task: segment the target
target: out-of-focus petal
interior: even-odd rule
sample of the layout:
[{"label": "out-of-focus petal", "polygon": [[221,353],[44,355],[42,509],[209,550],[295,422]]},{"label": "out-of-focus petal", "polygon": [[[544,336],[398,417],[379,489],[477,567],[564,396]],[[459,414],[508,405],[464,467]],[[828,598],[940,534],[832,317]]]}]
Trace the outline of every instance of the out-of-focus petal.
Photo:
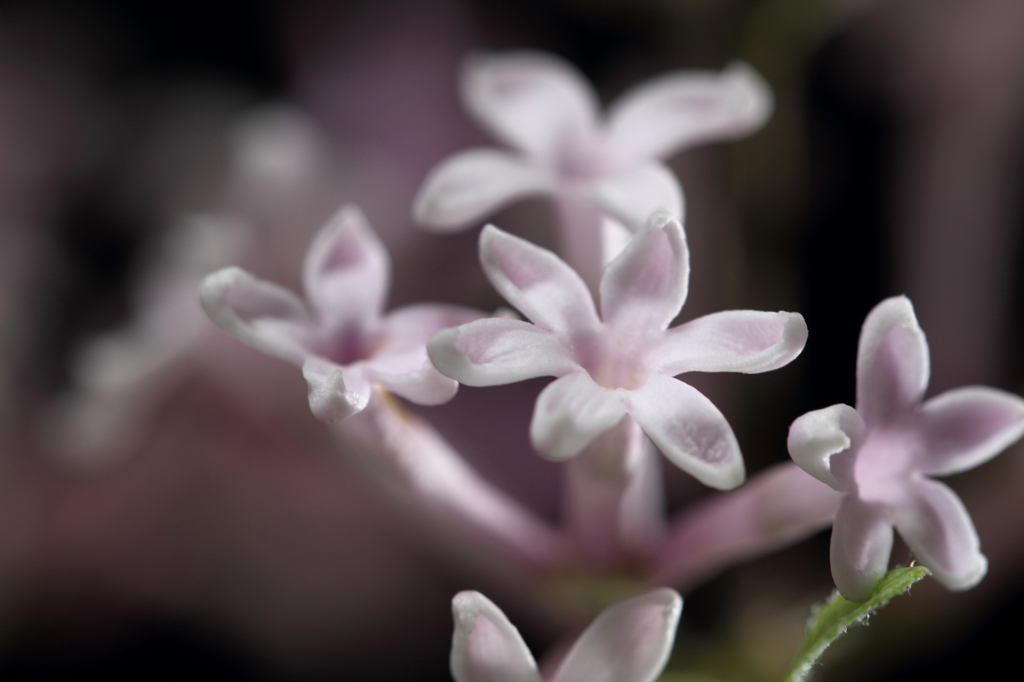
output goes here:
[{"label": "out-of-focus petal", "polygon": [[472,149],[447,157],[431,170],[413,201],[413,218],[416,223],[439,232],[456,231],[470,226],[519,198],[552,191],[554,184],[549,172],[509,153],[493,149]]},{"label": "out-of-focus petal", "polygon": [[724,416],[705,396],[691,386],[666,376],[656,374],[649,377],[646,383],[637,390],[624,392],[629,403],[629,412],[646,434],[672,462],[708,486],[725,490],[737,487],[743,482],[745,475],[744,464],[738,443],[732,430]]},{"label": "out-of-focus petal", "polygon": [[456,595],[452,602],[454,629],[450,659],[450,669],[455,682],[541,682],[535,661],[518,631],[499,608],[479,592],[465,591]]},{"label": "out-of-focus petal", "polygon": [[651,216],[644,228],[631,239],[621,254],[606,267],[600,283],[601,315],[606,324],[624,332],[632,330],[644,331],[665,330],[681,309],[686,297],[689,277],[689,254],[682,226],[674,216],[666,212],[658,212]]},{"label": "out-of-focus petal", "polygon": [[412,402],[423,405],[438,405],[450,401],[457,393],[458,382],[440,373],[429,361],[425,347],[419,346],[388,353],[381,353],[364,363],[365,370],[369,379],[390,391]]},{"label": "out-of-focus petal", "polygon": [[371,395],[371,385],[359,367],[343,368],[332,362],[316,357],[309,357],[303,364],[302,371],[308,385],[308,397],[311,410],[318,419],[329,423],[342,420],[364,409],[368,403]]},{"label": "out-of-focus petal", "polygon": [[951,590],[965,590],[977,585],[987,572],[987,560],[980,551],[980,542],[970,516],[958,496],[945,484],[925,478],[909,481],[906,491],[907,499],[891,511],[893,524],[920,562],[932,571],[936,580]]},{"label": "out-of-focus petal", "polygon": [[567,459],[576,455],[599,434],[618,423],[627,412],[616,391],[599,386],[585,371],[579,370],[562,377],[547,386],[541,393],[536,402],[530,427],[531,442],[538,451],[555,460]]},{"label": "out-of-focus petal", "polygon": [[930,367],[928,346],[923,332],[919,326],[910,300],[904,296],[896,296],[879,303],[866,318],[860,335],[857,368],[857,409],[869,426],[884,424],[898,418],[921,401],[928,384]]},{"label": "out-of-focus petal", "polygon": [[461,95],[468,111],[502,141],[535,157],[550,159],[565,147],[574,144],[587,144],[595,134],[599,107],[597,99],[590,85],[571,64],[551,54],[532,51],[520,51],[501,54],[481,54],[472,56],[465,61],[461,81]]},{"label": "out-of-focus petal", "polygon": [[803,350],[808,334],[805,321],[799,313],[734,310],[707,315],[670,329],[662,341],[649,354],[647,360],[652,370],[671,375],[694,371],[709,372],[729,371],[733,372],[758,373],[773,370],[788,364]]},{"label": "out-of-focus petal", "polygon": [[850,601],[861,602],[867,599],[878,580],[886,573],[893,542],[892,525],[878,508],[866,505],[853,495],[846,495],[841,502],[833,526],[830,553],[832,575],[839,592]]},{"label": "out-of-focus petal", "polygon": [[486,225],[480,236],[480,259],[486,275],[501,295],[528,318],[542,328],[566,334],[573,332],[585,332],[597,329],[599,322],[593,300],[585,283],[573,269],[552,252],[503,231],[492,225]]},{"label": "out-of-focus petal", "polygon": [[487,316],[481,311],[467,307],[445,304],[411,304],[392,310],[383,321],[383,350],[416,346],[424,346],[437,332],[471,322]]},{"label": "out-of-focus petal", "polygon": [[228,267],[208,275],[200,284],[199,295],[202,306],[208,317],[220,327],[242,341],[265,353],[300,365],[309,353],[308,346],[312,321],[304,304],[294,293],[277,285],[260,279],[237,267]]},{"label": "out-of-focus petal", "polygon": [[667,211],[683,223],[685,205],[683,191],[675,175],[662,163],[654,161],[644,164],[628,172],[595,182],[586,190],[604,212],[616,218],[635,232],[641,229],[652,214],[658,211]]},{"label": "out-of-focus petal", "polygon": [[485,386],[512,383],[535,377],[551,375],[559,376],[578,369],[563,341],[554,334],[524,321],[494,318],[474,322],[455,328],[447,329],[434,336],[426,346],[432,363],[444,374],[468,386]]},{"label": "out-of-focus petal", "polygon": [[327,329],[350,327],[360,330],[370,329],[384,309],[390,281],[390,259],[384,246],[360,210],[355,205],[345,205],[333,216],[314,238],[308,250],[303,268],[303,282],[307,297],[318,318]]},{"label": "out-of-focus petal", "polygon": [[974,468],[1000,453],[1024,434],[1024,401],[1019,396],[999,390],[985,387],[964,387],[946,392],[924,403],[917,421],[924,443],[917,464],[923,473],[931,475],[948,475]]},{"label": "out-of-focus petal", "polygon": [[850,405],[838,404],[830,407],[808,412],[795,420],[789,430],[787,445],[789,453],[795,463],[808,473],[837,491],[841,489],[830,468],[830,459],[833,455],[846,450],[860,442],[866,431],[866,427],[860,415]]},{"label": "out-of-focus petal", "polygon": [[622,252],[634,234],[619,221],[606,215],[601,218],[601,240],[602,256],[601,263],[602,269]]},{"label": "out-of-focus petal", "polygon": [[551,682],[653,682],[661,673],[671,652],[682,607],[682,599],[673,589],[662,588],[623,601],[603,611],[583,633],[566,656]]},{"label": "out-of-focus petal", "polygon": [[706,142],[740,138],[760,128],[769,119],[773,106],[773,98],[769,87],[755,71],[745,64],[736,63],[721,72],[683,71],[667,74],[644,83],[623,95],[609,110],[609,142],[618,153],[635,159],[662,158],[682,148]]}]

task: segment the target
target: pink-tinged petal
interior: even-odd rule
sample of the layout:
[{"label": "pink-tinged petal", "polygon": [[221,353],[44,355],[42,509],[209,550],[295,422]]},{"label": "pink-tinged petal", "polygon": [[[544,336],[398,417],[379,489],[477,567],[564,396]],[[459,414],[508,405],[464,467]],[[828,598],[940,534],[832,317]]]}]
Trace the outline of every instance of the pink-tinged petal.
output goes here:
[{"label": "pink-tinged petal", "polygon": [[987,560],[980,551],[980,542],[970,516],[958,496],[945,484],[921,477],[908,483],[905,502],[891,509],[892,521],[899,533],[921,563],[932,571],[935,579],[948,588],[954,590],[965,590],[977,585],[987,572]]},{"label": "pink-tinged petal", "polygon": [[923,332],[919,326],[910,300],[903,295],[887,299],[876,306],[866,318],[860,336],[857,367],[857,409],[870,426],[881,425],[897,419],[920,402],[928,385],[930,366],[928,346]]},{"label": "pink-tinged petal", "polygon": [[208,317],[221,328],[247,344],[263,352],[300,365],[310,353],[309,344],[313,331],[313,323],[303,302],[293,293],[275,284],[259,279],[238,267],[229,267],[210,274],[200,284],[199,295],[202,306]]},{"label": "pink-tinged petal", "polygon": [[413,218],[416,223],[439,232],[457,231],[478,222],[521,197],[553,191],[554,183],[549,172],[507,152],[491,149],[472,149],[447,157],[431,170],[413,201]]},{"label": "pink-tinged petal", "polygon": [[732,65],[720,73],[704,71],[683,71],[667,74],[642,84],[622,96],[609,110],[609,142],[622,157],[635,159],[663,158],[680,149],[707,142],[741,138],[759,129],[770,117],[773,106],[773,98],[769,87],[759,75],[747,65],[739,63]]},{"label": "pink-tinged petal", "polygon": [[490,318],[473,322],[456,328],[447,329],[434,336],[426,346],[431,362],[444,374],[468,386],[486,386],[512,383],[541,376],[559,376],[578,369],[563,341],[554,334],[524,321],[496,318]]},{"label": "pink-tinged petal", "polygon": [[617,392],[600,386],[582,369],[566,375],[549,384],[540,394],[535,405],[530,428],[530,437],[533,445],[539,452],[555,460],[564,460],[575,456],[602,432],[616,425],[627,413]]},{"label": "pink-tinged petal", "polygon": [[724,416],[707,398],[691,386],[666,376],[656,374],[649,377],[646,383],[636,390],[625,393],[629,402],[629,412],[647,435],[670,461],[708,486],[724,490],[734,488],[742,484],[745,476],[744,464],[738,443],[732,430]]},{"label": "pink-tinged petal", "polygon": [[618,330],[665,330],[681,309],[686,298],[689,276],[689,254],[682,226],[674,216],[665,212],[658,212],[651,216],[644,228],[629,242],[623,252],[606,267],[600,285],[601,315],[606,324]]},{"label": "pink-tinged petal", "polygon": [[673,589],[662,588],[625,600],[603,611],[581,635],[567,655],[551,682],[652,682],[658,678],[669,658],[682,608],[682,599]]},{"label": "pink-tinged petal", "polygon": [[819,480],[836,490],[844,489],[831,472],[830,461],[832,456],[859,444],[863,439],[867,429],[860,415],[850,405],[838,404],[830,407],[808,412],[795,420],[789,430],[787,445],[790,456],[799,467]]},{"label": "pink-tinged petal", "polygon": [[878,508],[864,504],[855,495],[849,494],[841,501],[833,526],[830,553],[832,575],[840,594],[850,601],[861,602],[868,598],[879,579],[886,573],[893,543],[892,525]]},{"label": "pink-tinged petal", "polygon": [[314,238],[306,255],[303,271],[303,282],[307,297],[318,318],[326,328],[331,330],[348,327],[361,331],[371,328],[383,311],[390,281],[390,260],[386,250],[360,210],[353,205],[345,205],[333,216]]},{"label": "pink-tinged petal", "polygon": [[450,659],[450,669],[455,682],[542,682],[535,661],[518,631],[496,605],[479,592],[465,591],[454,596],[452,603],[454,629]]},{"label": "pink-tinged petal", "polygon": [[429,361],[425,347],[420,346],[402,350],[379,354],[363,364],[369,379],[390,391],[414,403],[424,405],[438,405],[450,401],[458,391],[458,382],[441,374]]},{"label": "pink-tinged petal", "polygon": [[648,354],[647,361],[651,370],[674,376],[688,371],[759,373],[776,369],[789,363],[803,351],[808,334],[806,324],[800,313],[735,310],[707,315],[670,329],[660,343]]},{"label": "pink-tinged petal", "polygon": [[601,240],[602,256],[601,261],[602,271],[609,263],[620,255],[634,235],[619,221],[608,216],[602,216],[601,223]]},{"label": "pink-tinged petal", "polygon": [[933,475],[949,475],[973,468],[987,461],[1007,448],[1024,434],[1024,400],[1014,394],[986,387],[964,387],[946,392],[925,402],[917,418],[917,425],[923,438],[923,447],[917,463],[922,473]]},{"label": "pink-tinged petal", "polygon": [[311,410],[318,419],[330,423],[345,419],[363,410],[368,404],[371,394],[371,385],[359,367],[343,367],[322,358],[310,357],[303,364],[302,371],[308,385],[308,397]]},{"label": "pink-tinged petal", "polygon": [[831,524],[843,495],[817,480],[790,462],[776,465],[759,473],[737,490],[713,496],[682,512],[672,525],[666,539],[662,544],[649,578],[652,583],[690,587],[734,564],[796,543]]},{"label": "pink-tinged petal", "polygon": [[383,350],[402,348],[413,346],[424,346],[437,332],[462,325],[486,317],[487,313],[471,308],[446,304],[412,304],[392,310],[383,320]]},{"label": "pink-tinged petal", "polygon": [[595,182],[586,190],[604,212],[616,218],[635,232],[641,230],[651,215],[659,211],[666,211],[683,222],[685,202],[682,189],[675,175],[661,162],[649,162],[625,173]]},{"label": "pink-tinged petal", "polygon": [[480,260],[488,278],[501,295],[528,318],[542,328],[565,334],[595,330],[600,324],[592,298],[586,285],[576,272],[552,252],[503,231],[492,225],[486,225],[480,236]]},{"label": "pink-tinged petal", "polygon": [[475,55],[465,61],[461,84],[461,93],[467,110],[498,138],[513,147],[539,158],[551,159],[565,148],[589,143],[597,128],[598,101],[591,87],[572,65],[553,55],[535,51],[520,51],[494,55]]}]

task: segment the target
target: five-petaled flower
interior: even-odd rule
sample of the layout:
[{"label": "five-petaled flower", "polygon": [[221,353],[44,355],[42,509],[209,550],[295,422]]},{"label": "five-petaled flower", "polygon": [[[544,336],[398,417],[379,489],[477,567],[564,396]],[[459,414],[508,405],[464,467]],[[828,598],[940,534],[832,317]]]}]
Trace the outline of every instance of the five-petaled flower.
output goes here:
[{"label": "five-petaled flower", "polygon": [[[480,55],[465,62],[460,89],[466,109],[491,133],[516,151],[508,152],[491,148],[476,148],[459,152],[441,162],[428,176],[414,201],[413,214],[419,224],[442,231],[467,227],[514,200],[531,195],[544,195],[595,204],[636,230],[654,210],[663,209],[682,216],[682,194],[674,175],[659,160],[681,149],[708,141],[735,139],[760,128],[772,112],[771,90],[750,67],[736,63],[722,72],[682,71],[665,74],[636,87],[616,101],[603,119],[595,91],[573,66],[549,53],[523,51],[497,55]],[[583,238],[597,239],[596,233]]]},{"label": "five-petaled flower", "polygon": [[441,372],[469,386],[505,384],[546,375],[559,377],[542,391],[536,404],[529,433],[535,448],[559,461],[579,454],[597,435],[617,424],[628,413],[670,460],[709,486],[724,489],[735,487],[744,480],[744,466],[737,441],[725,417],[705,396],[673,376],[687,372],[763,372],[783,366],[796,357],[805,345],[807,330],[801,314],[785,312],[727,311],[705,316],[668,330],[686,299],[689,275],[688,251],[682,226],[672,215],[656,212],[616,259],[606,266],[600,284],[600,318],[588,289],[576,272],[554,254],[490,225],[480,233],[480,257],[488,279],[508,301],[534,323],[508,319],[480,320],[438,333],[427,345],[430,358]]},{"label": "five-petaled flower", "polygon": [[948,391],[921,403],[929,378],[929,350],[908,298],[900,296],[883,301],[866,317],[860,338],[857,365],[857,408],[841,404],[804,414],[791,425],[788,443],[790,455],[801,468],[844,494],[834,523],[831,545],[831,570],[840,593],[853,601],[863,601],[888,567],[895,527],[922,564],[929,568],[940,582],[954,590],[968,589],[980,581],[988,567],[971,519],[957,495],[945,485],[928,477],[962,472],[989,460],[1024,434],[1024,399],[997,389],[972,386]]},{"label": "five-petaled flower", "polygon": [[[578,638],[554,673],[551,682],[652,682],[660,675],[670,655],[683,602],[674,590],[662,588],[623,601],[603,611]],[[456,682],[543,682],[536,663],[518,631],[495,604],[478,592],[466,591],[454,596],[452,607],[455,624],[450,660],[451,672]]]},{"label": "five-petaled flower", "polygon": [[207,315],[226,331],[261,351],[301,366],[309,387],[309,403],[316,417],[328,422],[342,419],[366,408],[374,383],[417,404],[432,405],[449,401],[457,392],[457,383],[439,373],[428,360],[424,344],[436,331],[482,317],[482,313],[461,307],[441,304],[408,305],[382,316],[390,279],[390,260],[385,249],[360,211],[355,206],[345,206],[326,224],[312,242],[304,260],[303,279],[307,303],[285,288],[259,279],[237,267],[226,268],[207,276],[200,286],[200,298]]}]

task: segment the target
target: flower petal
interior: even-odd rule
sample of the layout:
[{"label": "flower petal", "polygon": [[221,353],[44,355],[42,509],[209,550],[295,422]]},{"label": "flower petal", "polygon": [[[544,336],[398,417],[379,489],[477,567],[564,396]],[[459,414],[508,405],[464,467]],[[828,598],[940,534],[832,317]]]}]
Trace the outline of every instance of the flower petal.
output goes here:
[{"label": "flower petal", "polygon": [[578,369],[562,341],[555,335],[527,322],[497,318],[489,318],[442,331],[433,337],[426,346],[431,362],[444,374],[468,386],[486,386],[513,383],[531,378],[550,375],[559,376]]},{"label": "flower petal", "polygon": [[392,310],[383,321],[383,335],[382,350],[405,348],[413,346],[424,346],[437,332],[471,322],[488,316],[484,312],[466,307],[447,304],[411,304]]},{"label": "flower petal", "polygon": [[653,682],[663,670],[671,652],[682,607],[682,598],[671,588],[661,588],[623,601],[603,611],[581,635],[567,655],[551,682]]},{"label": "flower petal", "polygon": [[856,496],[851,494],[844,497],[840,504],[835,518],[831,540],[830,559],[833,578],[840,594],[850,601],[861,602],[867,599],[878,580],[886,573],[893,543],[892,525],[877,508],[863,504]]},{"label": "flower petal", "polygon": [[593,300],[586,285],[576,272],[552,252],[503,231],[492,225],[486,225],[480,236],[480,259],[488,279],[505,299],[541,328],[565,334],[595,330],[599,324]]},{"label": "flower petal", "polygon": [[599,386],[585,371],[580,370],[563,376],[547,386],[538,397],[533,414],[530,429],[531,442],[538,451],[555,460],[563,460],[575,456],[599,434],[617,424],[626,415],[626,409],[615,391]]},{"label": "flower petal", "polygon": [[686,298],[689,278],[689,254],[684,232],[678,220],[668,212],[658,212],[651,216],[644,228],[630,240],[623,252],[606,267],[600,283],[601,315],[605,323],[619,330],[633,330],[641,332],[652,330],[665,330],[681,309]]},{"label": "flower petal", "polygon": [[431,170],[413,201],[413,218],[416,223],[439,232],[457,231],[481,220],[517,199],[530,195],[552,191],[554,184],[548,172],[514,155],[496,149],[471,149],[453,155],[443,160]]},{"label": "flower petal", "polygon": [[705,71],[683,71],[667,74],[642,84],[622,96],[609,110],[609,142],[620,154],[633,159],[663,158],[682,148],[710,141],[736,139],[759,129],[769,119],[773,106],[773,98],[769,87],[755,71],[745,64],[735,63],[720,73]]},{"label": "flower petal", "polygon": [[438,405],[450,401],[458,391],[458,382],[441,374],[430,362],[424,346],[418,346],[388,353],[381,353],[363,364],[369,379],[390,391],[414,403],[424,405]]},{"label": "flower petal", "polygon": [[946,392],[925,402],[918,416],[918,423],[924,439],[924,447],[920,455],[919,469],[927,475],[950,475],[976,467],[1003,451],[1024,434],[1024,401],[1017,395],[986,387],[964,387]]},{"label": "flower petal", "polygon": [[571,64],[551,54],[533,51],[519,51],[493,55],[475,55],[465,61],[462,75],[461,92],[466,109],[498,138],[513,147],[539,158],[550,159],[567,146],[588,143],[597,129],[598,101],[590,85]]},{"label": "flower petal", "polygon": [[623,392],[628,396],[629,412],[664,455],[675,464],[708,486],[725,490],[741,485],[745,476],[744,464],[738,443],[732,430],[724,416],[705,396],[687,384],[663,375],[653,374],[638,390]]},{"label": "flower petal", "polygon": [[866,317],[860,337],[857,366],[857,409],[868,425],[884,424],[898,418],[921,401],[929,380],[929,352],[924,334],[919,326],[910,300],[904,296],[896,296],[879,303]]},{"label": "flower petal", "polygon": [[535,661],[518,631],[499,608],[479,592],[465,591],[454,596],[452,603],[454,628],[450,661],[451,674],[456,682],[541,682]]},{"label": "flower petal", "polygon": [[977,585],[987,572],[987,560],[980,551],[980,542],[970,516],[958,496],[945,484],[924,477],[913,481],[907,486],[907,501],[891,510],[893,524],[920,562],[932,571],[936,580],[951,590],[965,590]]},{"label": "flower petal", "polygon": [[202,306],[208,317],[221,328],[247,344],[263,352],[296,364],[301,364],[310,351],[309,346],[313,332],[313,324],[305,305],[294,293],[277,285],[260,279],[237,267],[228,267],[210,274],[200,284],[199,295]]},{"label": "flower petal", "polygon": [[647,358],[651,370],[674,376],[682,373],[695,371],[708,372],[728,371],[750,373],[759,373],[776,369],[789,363],[803,350],[807,337],[806,323],[799,313],[734,310],[706,315],[671,329]]},{"label": "flower petal", "polygon": [[795,420],[789,430],[787,445],[789,453],[795,463],[808,473],[836,490],[843,489],[832,473],[830,466],[830,458],[837,453],[847,450],[858,443],[865,435],[866,427],[860,415],[850,405],[838,404],[830,407],[808,412]]},{"label": "flower petal", "polygon": [[682,222],[684,217],[684,198],[682,189],[675,175],[661,162],[648,162],[628,172],[596,182],[588,188],[587,192],[604,212],[616,218],[635,232],[643,228],[650,216],[657,211],[667,211]]},{"label": "flower petal", "polygon": [[319,357],[309,357],[304,363],[302,369],[303,375],[308,384],[308,397],[311,410],[318,419],[329,423],[342,420],[364,409],[370,400],[371,387],[361,369],[354,367],[343,367]]},{"label": "flower petal", "polygon": [[382,313],[390,284],[390,259],[384,246],[359,209],[353,205],[345,205],[333,216],[314,238],[306,255],[303,270],[303,282],[307,297],[318,318],[327,329],[334,330],[344,327],[351,327],[361,332],[373,326]]}]

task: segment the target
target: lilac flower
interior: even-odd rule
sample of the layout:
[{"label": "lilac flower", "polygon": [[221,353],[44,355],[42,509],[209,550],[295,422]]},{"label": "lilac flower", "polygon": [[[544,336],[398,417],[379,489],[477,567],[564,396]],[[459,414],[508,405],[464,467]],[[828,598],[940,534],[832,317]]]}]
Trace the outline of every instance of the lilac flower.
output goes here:
[{"label": "lilac flower", "polygon": [[726,490],[743,482],[744,468],[737,440],[722,413],[696,389],[672,377],[688,371],[765,372],[785,365],[798,355],[806,342],[806,326],[800,314],[783,312],[727,311],[702,317],[668,330],[686,299],[689,274],[688,252],[682,225],[667,213],[656,213],[613,262],[606,267],[600,283],[601,317],[581,277],[553,253],[487,225],[480,235],[480,257],[487,276],[500,293],[534,323],[507,319],[480,320],[437,334],[428,345],[430,358],[443,373],[467,385],[480,386],[510,383],[544,375],[559,377],[542,391],[536,403],[530,430],[534,447],[558,461],[578,455],[595,437],[630,415],[670,460],[708,485]]},{"label": "lilac flower", "polygon": [[832,573],[839,591],[850,600],[863,601],[887,569],[895,527],[919,560],[949,589],[966,590],[979,582],[988,569],[973,523],[959,498],[948,486],[928,478],[965,471],[988,461],[1024,434],[1024,399],[993,388],[970,386],[949,391],[921,403],[929,378],[929,350],[909,300],[901,296],[884,300],[867,316],[860,337],[857,367],[857,409],[841,404],[808,413],[797,419],[790,427],[788,449],[797,465],[844,495],[834,523],[831,546]]},{"label": "lilac flower", "polygon": [[331,423],[365,409],[374,383],[417,404],[432,405],[446,402],[456,394],[457,383],[439,373],[428,361],[424,343],[438,330],[481,317],[481,313],[460,307],[437,304],[409,305],[382,317],[390,276],[390,261],[386,251],[360,211],[353,206],[345,206],[328,222],[311,244],[305,260],[303,280],[307,303],[285,288],[256,278],[238,267],[225,268],[208,276],[200,286],[200,299],[209,317],[226,331],[259,350],[301,366],[309,387],[309,404],[316,417]]},{"label": "lilac flower", "polygon": [[[625,600],[607,609],[598,616],[576,641],[555,672],[550,682],[652,682],[659,676],[669,657],[682,607],[682,600],[674,590],[663,588]],[[543,682],[536,663],[518,631],[499,608],[479,592],[466,591],[454,596],[452,607],[455,624],[450,661],[451,672],[456,682]]]},{"label": "lilac flower", "polygon": [[445,159],[428,175],[414,202],[413,212],[416,222],[442,232],[465,228],[515,200],[532,195],[555,196],[563,224],[563,252],[588,283],[592,273],[581,270],[593,266],[595,279],[615,250],[595,258],[592,252],[604,246],[599,238],[600,217],[595,206],[636,231],[653,211],[663,209],[682,216],[682,193],[673,174],[658,159],[702,142],[739,138],[761,127],[773,109],[770,89],[748,65],[734,64],[721,73],[686,71],[668,73],[636,87],[612,105],[603,121],[595,92],[573,66],[555,56],[540,52],[522,51],[499,55],[485,55],[466,60],[460,91],[467,111],[496,137],[514,149],[513,153],[490,148],[469,149]]}]

